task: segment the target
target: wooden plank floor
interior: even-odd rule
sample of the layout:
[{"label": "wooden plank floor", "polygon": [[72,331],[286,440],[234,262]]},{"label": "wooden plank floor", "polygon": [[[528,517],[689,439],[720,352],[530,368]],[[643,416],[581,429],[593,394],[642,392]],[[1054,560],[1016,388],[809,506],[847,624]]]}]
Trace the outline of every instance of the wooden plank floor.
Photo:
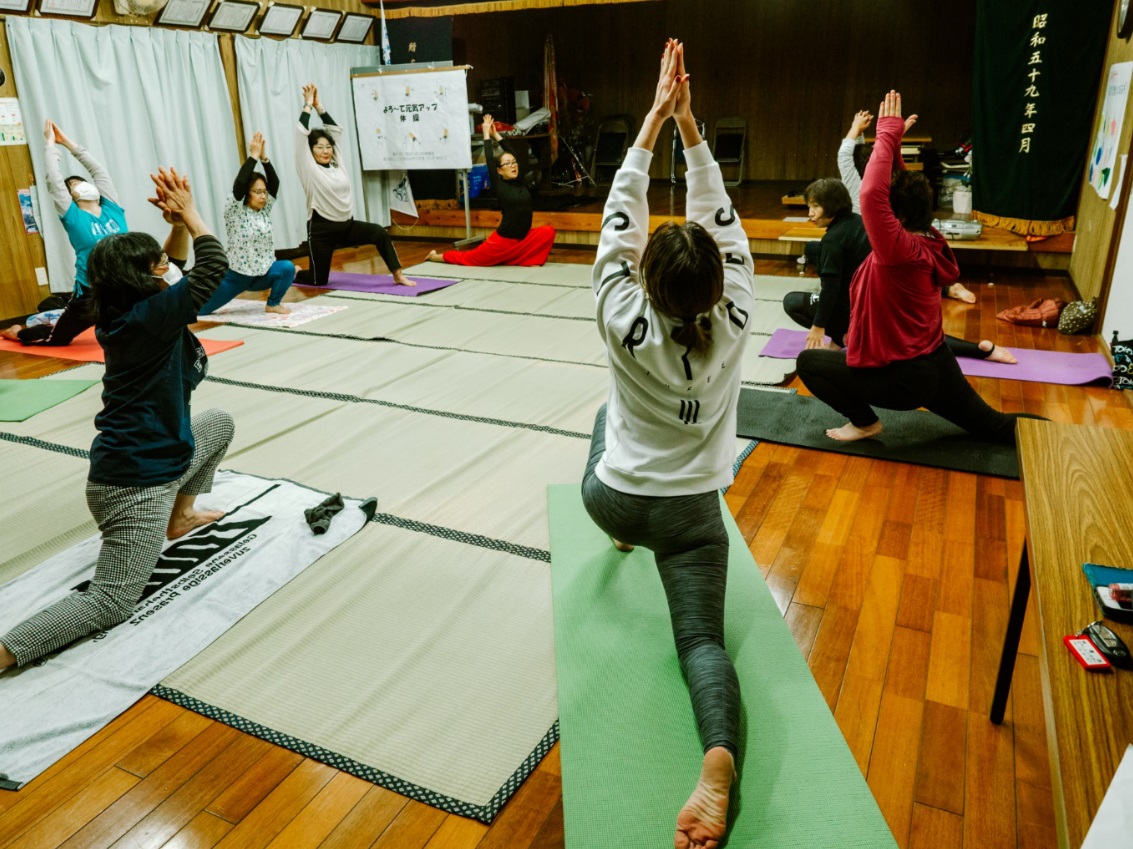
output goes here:
[{"label": "wooden plank floor", "polygon": [[[998,728],[986,719],[1024,529],[1022,488],[1011,481],[761,443],[745,463],[726,500],[897,839],[906,849],[1039,849],[1056,843],[1034,621],[1028,617],[1006,721]],[[19,792],[0,792],[0,849],[11,847],[315,847],[395,849],[560,849],[564,847],[559,752],[555,747],[490,827],[441,812],[149,696]],[[1014,347],[1083,352],[1098,351],[1097,340],[997,323],[995,312],[1041,294],[1071,298],[1067,278],[997,274],[963,281],[980,296],[976,306],[945,302],[946,331],[972,339],[983,337]],[[1037,413],[1062,421],[1133,430],[1133,412],[1125,392],[979,379],[973,382],[987,401],[1005,410]],[[72,365],[64,361],[0,353],[0,377],[34,377]],[[382,270],[372,251],[339,252],[336,267],[354,271]],[[435,243],[402,241],[397,244],[404,263],[418,263]],[[589,263],[593,253],[566,249],[553,252],[551,261]],[[759,273],[794,274],[793,261],[760,261]],[[310,290],[292,290],[289,301],[309,297]]]}]

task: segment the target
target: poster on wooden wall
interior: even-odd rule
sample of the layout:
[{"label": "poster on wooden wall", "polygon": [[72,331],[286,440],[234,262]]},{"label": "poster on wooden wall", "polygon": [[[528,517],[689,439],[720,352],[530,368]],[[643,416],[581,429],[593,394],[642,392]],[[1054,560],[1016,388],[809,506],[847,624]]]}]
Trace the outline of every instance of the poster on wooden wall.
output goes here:
[{"label": "poster on wooden wall", "polygon": [[1133,62],[1124,62],[1112,65],[1107,78],[1106,93],[1102,112],[1089,159],[1089,175],[1090,183],[1101,198],[1108,198],[1114,182],[1118,142],[1120,138],[1131,78],[1133,74]]},{"label": "poster on wooden wall", "polygon": [[22,145],[27,143],[22,120],[22,115],[17,98],[0,98],[0,145]]}]

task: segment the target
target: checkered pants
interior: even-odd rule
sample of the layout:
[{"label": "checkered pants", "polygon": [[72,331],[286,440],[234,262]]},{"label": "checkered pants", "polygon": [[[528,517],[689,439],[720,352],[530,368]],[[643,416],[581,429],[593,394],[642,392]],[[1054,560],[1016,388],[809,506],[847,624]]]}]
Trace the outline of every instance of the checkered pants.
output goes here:
[{"label": "checkered pants", "polygon": [[22,667],[88,634],[115,626],[129,618],[140,598],[164,547],[168,525],[177,494],[196,495],[211,491],[213,476],[233,437],[234,425],[231,415],[223,410],[211,409],[192,418],[191,427],[196,446],[190,467],[180,479],[155,487],[121,487],[87,482],[86,494],[88,506],[103,537],[93,579],[86,591],[73,593],[12,629],[0,641],[12,654]]}]

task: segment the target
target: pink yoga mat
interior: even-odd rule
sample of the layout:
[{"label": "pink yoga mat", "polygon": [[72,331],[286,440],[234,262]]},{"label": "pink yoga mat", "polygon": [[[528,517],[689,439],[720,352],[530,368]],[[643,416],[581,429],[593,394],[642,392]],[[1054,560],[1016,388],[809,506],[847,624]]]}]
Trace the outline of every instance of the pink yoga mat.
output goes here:
[{"label": "pink yoga mat", "polygon": [[428,278],[414,275],[409,278],[418,284],[413,287],[402,286],[393,283],[392,275],[373,275],[343,272],[331,272],[327,287],[310,287],[411,297],[452,286],[460,280]]},{"label": "pink yoga mat", "polygon": [[[6,351],[44,357],[53,357],[66,360],[85,362],[104,362],[103,350],[96,340],[93,327],[76,336],[69,346],[47,346],[37,345],[25,346],[17,342],[0,339],[0,351]],[[244,344],[243,340],[217,340],[198,337],[209,357]]]},{"label": "pink yoga mat", "polygon": [[[1112,385],[1112,371],[1104,355],[1057,352],[1016,348],[1012,347],[1010,351],[1020,361],[1013,365],[965,357],[956,358],[964,375],[1067,385]],[[794,359],[804,350],[806,332],[801,330],[778,329],[760,352],[761,356],[784,359]]]}]

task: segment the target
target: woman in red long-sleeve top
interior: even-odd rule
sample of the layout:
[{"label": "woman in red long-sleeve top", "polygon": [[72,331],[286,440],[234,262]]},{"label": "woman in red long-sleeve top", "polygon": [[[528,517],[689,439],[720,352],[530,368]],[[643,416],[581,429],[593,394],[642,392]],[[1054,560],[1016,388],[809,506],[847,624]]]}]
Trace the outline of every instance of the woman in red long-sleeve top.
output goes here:
[{"label": "woman in red long-sleeve top", "polygon": [[1016,415],[1003,414],[988,406],[968,383],[944,342],[939,291],[960,276],[951,247],[932,226],[932,192],[923,173],[892,169],[899,155],[903,126],[900,95],[891,90],[879,108],[875,149],[865,172],[861,192],[862,219],[873,250],[856,272],[851,284],[851,318],[844,351],[806,349],[798,359],[798,376],[813,394],[849,419],[848,424],[825,431],[833,440],[852,441],[878,436],[883,428],[871,405],[887,409],[909,410],[924,407],[980,438],[1013,444]]}]

